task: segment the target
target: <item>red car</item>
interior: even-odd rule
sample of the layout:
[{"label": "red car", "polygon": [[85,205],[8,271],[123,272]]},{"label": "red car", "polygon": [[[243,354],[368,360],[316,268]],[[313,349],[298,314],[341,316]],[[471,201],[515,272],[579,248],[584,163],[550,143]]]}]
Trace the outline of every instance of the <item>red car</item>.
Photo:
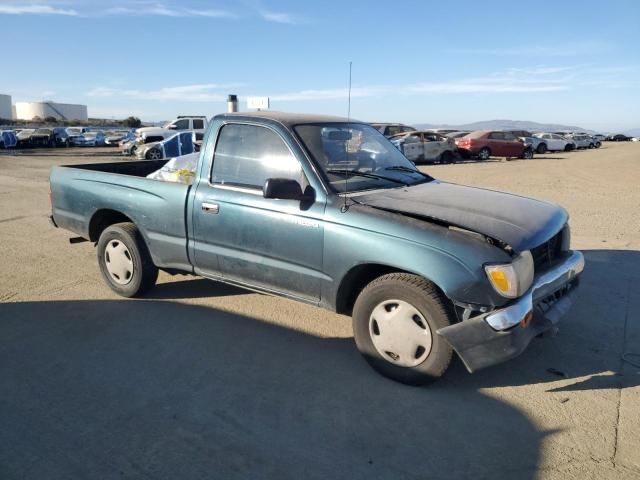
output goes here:
[{"label": "red car", "polygon": [[490,156],[515,157],[529,159],[533,157],[533,149],[528,145],[521,141],[510,132],[481,130],[472,132],[462,137],[455,139],[455,142],[461,155],[466,158],[475,157],[481,160],[487,160]]}]

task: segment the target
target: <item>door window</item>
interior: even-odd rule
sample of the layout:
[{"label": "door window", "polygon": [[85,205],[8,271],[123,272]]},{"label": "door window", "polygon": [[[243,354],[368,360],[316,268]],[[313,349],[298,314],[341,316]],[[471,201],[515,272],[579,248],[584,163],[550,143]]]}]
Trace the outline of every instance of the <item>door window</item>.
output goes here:
[{"label": "door window", "polygon": [[306,183],[300,164],[280,137],[273,131],[265,127],[239,124],[229,124],[222,127],[220,131],[214,155],[211,183],[239,186],[249,188],[262,189],[266,179],[271,178],[284,178],[297,180],[304,189]]},{"label": "door window", "polygon": [[193,122],[193,129],[204,129],[204,120],[200,119],[194,119]]},{"label": "door window", "polygon": [[503,140],[504,138],[504,133],[502,132],[494,132],[490,133],[488,138],[494,140]]},{"label": "door window", "polygon": [[189,128],[189,120],[187,119],[182,119],[173,123],[173,126],[174,124],[176,130],[188,130]]},{"label": "door window", "polygon": [[515,141],[516,139],[516,138],[512,133],[508,132],[504,132],[503,135],[503,139],[509,141]]}]

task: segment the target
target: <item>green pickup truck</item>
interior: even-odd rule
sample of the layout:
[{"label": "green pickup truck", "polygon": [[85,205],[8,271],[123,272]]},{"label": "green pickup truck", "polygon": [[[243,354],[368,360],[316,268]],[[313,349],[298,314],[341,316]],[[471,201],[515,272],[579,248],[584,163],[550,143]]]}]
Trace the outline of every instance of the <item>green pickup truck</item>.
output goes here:
[{"label": "green pickup truck", "polygon": [[52,223],[96,244],[98,263],[106,284],[121,296],[139,296],[154,286],[159,270],[196,275],[316,305],[352,317],[355,344],[370,365],[385,376],[407,384],[424,384],[444,374],[455,351],[470,372],[516,357],[539,333],[555,330],[560,317],[568,311],[584,264],[583,254],[571,250],[567,212],[556,205],[519,196],[442,182],[418,170],[381,133],[365,123],[336,117],[268,112],[220,114],[210,122],[191,185],[145,178],[165,164],[166,160],[53,167],[50,177]]}]

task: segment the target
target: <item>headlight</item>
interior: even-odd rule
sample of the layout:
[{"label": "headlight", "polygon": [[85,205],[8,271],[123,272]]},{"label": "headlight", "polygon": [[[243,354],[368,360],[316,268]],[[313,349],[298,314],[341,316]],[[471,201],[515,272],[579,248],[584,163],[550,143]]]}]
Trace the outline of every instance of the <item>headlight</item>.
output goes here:
[{"label": "headlight", "polygon": [[516,257],[513,262],[506,264],[497,264],[485,265],[485,271],[494,289],[501,295],[507,298],[516,298],[522,295],[532,285],[534,274],[534,268],[532,255],[529,251],[525,251]]}]

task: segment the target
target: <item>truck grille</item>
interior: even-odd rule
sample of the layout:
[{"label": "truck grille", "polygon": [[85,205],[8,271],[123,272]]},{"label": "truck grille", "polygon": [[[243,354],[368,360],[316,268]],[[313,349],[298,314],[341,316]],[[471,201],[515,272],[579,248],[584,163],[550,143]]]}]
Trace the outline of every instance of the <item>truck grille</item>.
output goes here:
[{"label": "truck grille", "polygon": [[535,271],[542,269],[550,264],[560,256],[561,253],[563,229],[548,241],[532,249],[531,252],[533,258]]}]

